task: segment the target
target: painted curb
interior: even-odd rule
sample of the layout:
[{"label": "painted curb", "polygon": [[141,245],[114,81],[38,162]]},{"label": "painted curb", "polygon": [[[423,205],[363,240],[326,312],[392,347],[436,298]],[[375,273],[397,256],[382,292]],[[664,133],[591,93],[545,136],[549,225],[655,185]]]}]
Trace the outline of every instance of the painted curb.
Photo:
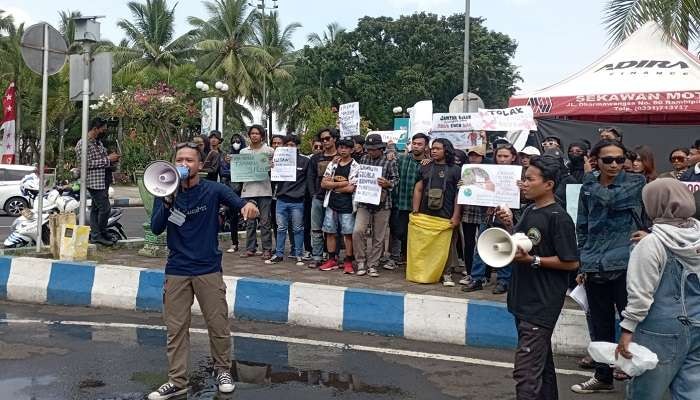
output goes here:
[{"label": "painted curb", "polygon": [[[403,337],[408,339],[492,348],[516,348],[517,338],[513,316],[508,312],[504,303],[391,292],[265,279],[225,276],[229,314],[232,318],[280,323],[389,336]],[[165,273],[161,270],[52,260],[27,257],[11,257],[1,256],[0,261],[0,299],[23,302],[76,306],[102,307],[143,311],[162,311],[162,290]],[[563,310],[552,338],[554,353],[575,355],[584,354],[589,341],[584,312],[576,310]],[[195,300],[193,312],[200,315],[199,306]]]}]

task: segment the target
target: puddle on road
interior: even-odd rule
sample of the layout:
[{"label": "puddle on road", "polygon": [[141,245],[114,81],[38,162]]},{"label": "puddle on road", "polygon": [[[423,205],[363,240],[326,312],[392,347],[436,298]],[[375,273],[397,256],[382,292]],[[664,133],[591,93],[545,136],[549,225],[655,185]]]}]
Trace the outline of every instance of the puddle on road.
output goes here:
[{"label": "puddle on road", "polygon": [[55,376],[49,375],[44,375],[46,376],[21,378],[0,379],[0,388],[2,388],[3,396],[9,396],[5,398],[16,400],[32,400],[37,398],[34,392],[38,389],[49,385],[56,382],[59,379]]}]

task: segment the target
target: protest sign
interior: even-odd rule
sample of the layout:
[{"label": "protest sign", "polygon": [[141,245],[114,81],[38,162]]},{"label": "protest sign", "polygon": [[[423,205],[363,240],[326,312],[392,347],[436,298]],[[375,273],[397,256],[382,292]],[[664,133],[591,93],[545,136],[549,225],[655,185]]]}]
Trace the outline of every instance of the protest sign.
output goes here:
[{"label": "protest sign", "polygon": [[270,166],[268,156],[266,153],[247,153],[243,154],[235,154],[231,156],[231,182],[244,182],[263,181],[269,179]]},{"label": "protest sign", "polygon": [[520,208],[520,191],[516,182],[521,179],[522,167],[514,165],[468,164],[462,167],[462,178],[463,186],[459,187],[458,204],[474,205],[481,206],[494,207],[504,205],[515,210]]},{"label": "protest sign", "polygon": [[480,108],[478,112],[483,123],[482,130],[493,131],[537,130],[533,114],[533,109],[529,106],[519,106],[502,109],[482,109]]},{"label": "protest sign", "polygon": [[381,198],[381,188],[377,182],[378,178],[382,176],[382,167],[360,164],[359,167],[358,176],[354,200],[355,202],[368,204],[379,205]]},{"label": "protest sign", "polygon": [[451,132],[466,132],[474,130],[481,130],[483,126],[480,115],[479,113],[437,113],[433,115],[432,126],[431,131]]},{"label": "protest sign", "polygon": [[572,219],[575,225],[577,221],[579,199],[580,191],[582,186],[581,184],[566,184],[566,204],[567,212]]},{"label": "protest sign", "polygon": [[453,145],[457,149],[465,150],[482,144],[483,140],[477,131],[465,132],[450,132],[434,131],[430,133],[431,139],[444,138],[449,140]]},{"label": "protest sign", "polygon": [[339,119],[340,135],[342,137],[351,137],[360,134],[360,121],[359,102],[353,102],[340,105],[338,112]]},{"label": "protest sign", "polygon": [[293,147],[279,147],[274,151],[273,162],[273,167],[271,170],[271,181],[289,181],[293,182],[296,181],[297,153],[297,149]]},{"label": "protest sign", "polygon": [[700,182],[681,182],[683,183],[687,186],[689,191],[692,193],[700,192]]},{"label": "protest sign", "polygon": [[378,134],[382,137],[382,142],[386,143],[393,142],[394,144],[398,143],[399,139],[407,132],[403,130],[394,130],[392,131],[371,131],[366,135],[374,134]]},{"label": "protest sign", "polygon": [[431,100],[424,100],[416,103],[413,107],[409,109],[410,123],[410,135],[408,136],[412,137],[417,133],[426,133],[430,132],[432,125],[432,121],[433,105]]}]

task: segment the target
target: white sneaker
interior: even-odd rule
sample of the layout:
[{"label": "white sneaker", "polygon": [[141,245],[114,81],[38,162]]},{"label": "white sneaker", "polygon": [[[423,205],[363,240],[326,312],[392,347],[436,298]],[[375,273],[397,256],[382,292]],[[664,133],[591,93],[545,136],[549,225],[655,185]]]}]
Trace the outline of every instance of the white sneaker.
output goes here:
[{"label": "white sneaker", "polygon": [[363,276],[367,274],[367,270],[364,263],[359,263],[357,264],[357,268],[356,275],[359,276]]},{"label": "white sneaker", "polygon": [[369,270],[369,276],[372,277],[379,277],[379,274],[376,267],[370,267]]},{"label": "white sneaker", "polygon": [[459,282],[460,285],[468,285],[471,283],[472,279],[470,275],[466,275],[466,276],[462,278]]},{"label": "white sneaker", "polygon": [[177,396],[187,393],[188,389],[186,388],[180,388],[176,386],[170,382],[166,382],[166,383],[160,386],[156,391],[152,392],[148,395],[148,400],[166,400],[171,398]]},{"label": "white sneaker", "polygon": [[234,391],[235,387],[232,377],[229,371],[221,371],[217,376],[216,381],[217,379],[218,388],[219,392],[224,393],[230,393]]},{"label": "white sneaker", "polygon": [[450,274],[447,274],[443,275],[443,286],[448,287],[454,287],[455,285],[454,280],[453,282],[452,275]]},{"label": "white sneaker", "polygon": [[299,266],[304,266],[305,264],[302,257],[296,257],[296,264],[294,265]]},{"label": "white sneaker", "polygon": [[238,250],[238,246],[232,246],[227,250],[225,251],[228,253],[236,253]]}]

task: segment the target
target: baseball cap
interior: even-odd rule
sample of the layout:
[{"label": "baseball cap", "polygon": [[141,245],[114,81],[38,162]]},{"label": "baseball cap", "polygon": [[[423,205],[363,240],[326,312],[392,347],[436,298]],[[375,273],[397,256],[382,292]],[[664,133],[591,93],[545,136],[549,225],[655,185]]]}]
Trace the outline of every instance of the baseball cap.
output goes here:
[{"label": "baseball cap", "polygon": [[545,136],[543,141],[546,141],[551,139],[556,141],[560,146],[561,144],[561,140],[558,136],[554,135],[548,135],[546,136]]},{"label": "baseball cap", "polygon": [[351,148],[355,147],[354,146],[354,141],[350,138],[345,137],[338,140],[337,145],[337,147],[342,147],[340,146]]},{"label": "baseball cap", "polygon": [[478,146],[470,147],[468,150],[467,154],[471,153],[475,153],[481,156],[485,156],[486,152],[486,146],[484,145],[480,145]]},{"label": "baseball cap", "polygon": [[383,143],[381,135],[377,134],[369,134],[365,139],[365,143],[364,145],[367,150],[371,150],[384,148],[386,147],[385,143]]},{"label": "baseball cap", "polygon": [[537,156],[541,155],[540,151],[536,148],[532,146],[527,146],[522,150],[518,153],[525,154],[531,156]]},{"label": "baseball cap", "polygon": [[213,137],[217,137],[220,141],[221,139],[221,132],[220,132],[217,130],[212,130],[209,134],[209,138]]}]

